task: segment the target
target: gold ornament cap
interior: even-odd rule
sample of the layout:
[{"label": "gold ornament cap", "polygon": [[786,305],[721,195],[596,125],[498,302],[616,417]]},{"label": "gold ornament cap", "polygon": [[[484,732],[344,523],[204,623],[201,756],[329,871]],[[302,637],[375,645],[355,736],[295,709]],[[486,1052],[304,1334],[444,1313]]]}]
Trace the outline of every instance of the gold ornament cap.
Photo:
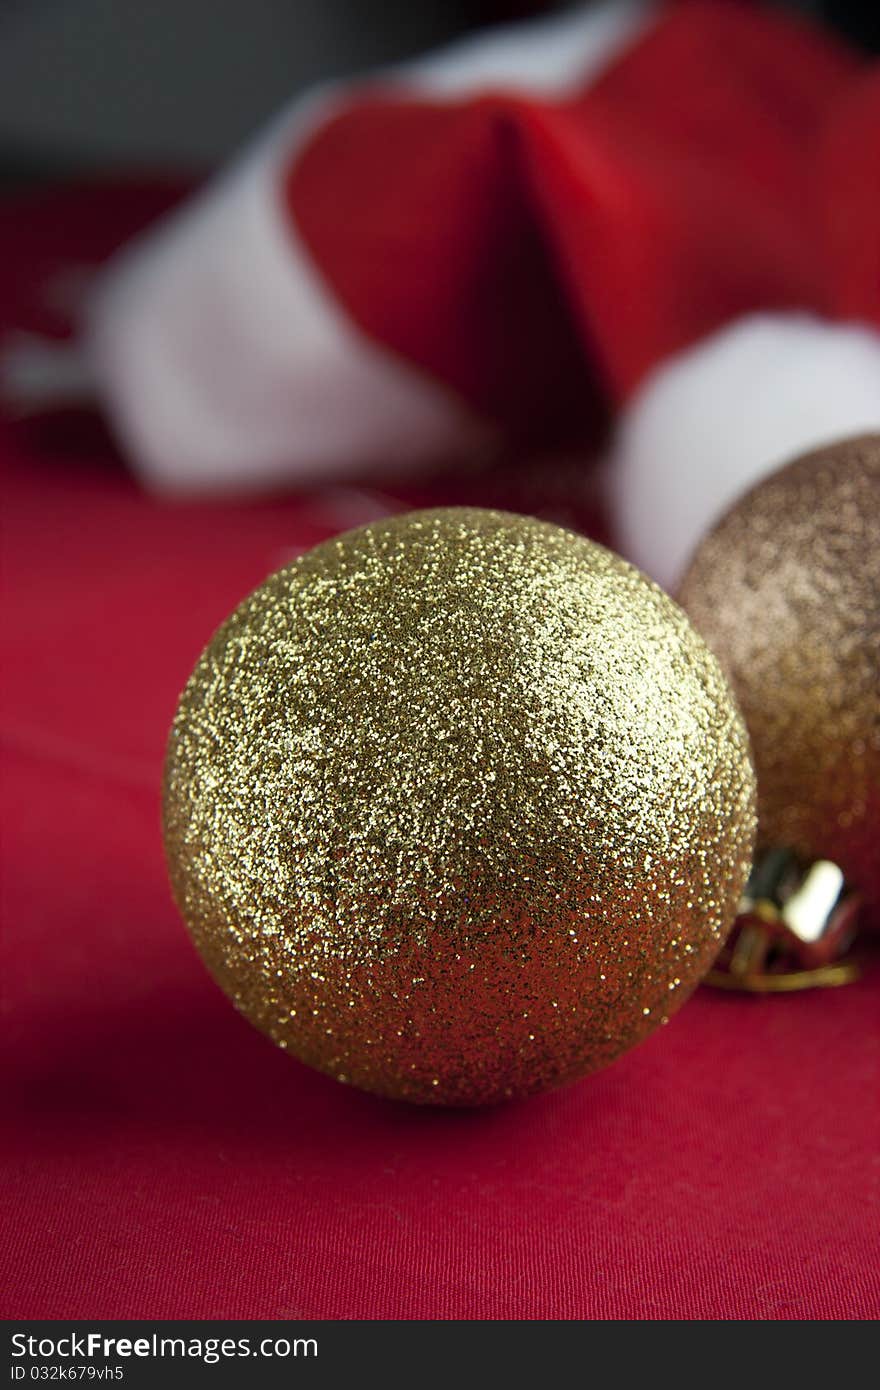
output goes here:
[{"label": "gold ornament cap", "polygon": [[733,929],[706,981],[718,987],[756,993],[778,993],[839,986],[859,978],[857,959],[848,953],[855,937],[862,900],[849,890],[840,867],[825,859],[803,865],[790,851],[775,849],[759,855],[748,882]]},{"label": "gold ornament cap", "polygon": [[171,732],[165,775],[164,834],[173,892],[202,957],[237,1007],[281,1046],[338,1079],[387,1096],[435,1104],[481,1104],[557,1086],[609,1062],[671,1017],[710,966],[731,923],[748,872],[754,829],[754,780],[745,730],[721,669],[684,614],[660,589],[611,552],[551,524],[495,511],[442,508],[381,521],[322,544],[262,584],[214,635],[183,693]]}]

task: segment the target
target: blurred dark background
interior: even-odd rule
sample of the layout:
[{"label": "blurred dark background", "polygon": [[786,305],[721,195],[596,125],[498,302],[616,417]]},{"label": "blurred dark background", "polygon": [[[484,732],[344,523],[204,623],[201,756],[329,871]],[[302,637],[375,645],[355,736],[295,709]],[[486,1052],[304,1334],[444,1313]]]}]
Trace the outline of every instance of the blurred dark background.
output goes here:
[{"label": "blurred dark background", "polygon": [[[546,0],[387,0],[370,5],[360,0],[115,0],[0,0],[0,178],[7,184],[42,177],[124,169],[199,170],[219,162],[292,95],[320,79],[343,76],[402,59],[493,23],[565,7]],[[789,0],[787,7],[815,16],[871,51],[880,50],[880,5],[862,0]]]}]

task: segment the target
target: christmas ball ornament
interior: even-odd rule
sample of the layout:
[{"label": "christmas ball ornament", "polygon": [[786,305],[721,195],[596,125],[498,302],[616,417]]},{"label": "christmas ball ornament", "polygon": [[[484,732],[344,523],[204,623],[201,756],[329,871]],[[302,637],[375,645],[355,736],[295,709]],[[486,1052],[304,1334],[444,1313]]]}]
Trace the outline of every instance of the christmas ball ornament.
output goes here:
[{"label": "christmas ball ornament", "polygon": [[708,969],[732,920],[749,865],[754,826],[753,774],[744,726],[719,666],[682,611],[657,587],[607,550],[548,523],[480,509],[440,509],[383,520],[320,545],[256,589],[213,637],[184,691],[172,728],[166,766],[163,828],[173,891],[198,948],[217,981],[255,1025],[308,1064],[370,1091],[429,1104],[480,1104],[556,1086],[609,1062],[670,1017]]},{"label": "christmas ball ornament", "polygon": [[838,866],[848,884],[863,898],[866,914],[876,916],[880,903],[880,435],[853,438],[801,457],[757,485],[732,508],[699,547],[680,589],[680,600],[723,664],[733,685],[750,732],[758,779],[759,847],[762,853],[785,849],[806,864],[816,861]]}]

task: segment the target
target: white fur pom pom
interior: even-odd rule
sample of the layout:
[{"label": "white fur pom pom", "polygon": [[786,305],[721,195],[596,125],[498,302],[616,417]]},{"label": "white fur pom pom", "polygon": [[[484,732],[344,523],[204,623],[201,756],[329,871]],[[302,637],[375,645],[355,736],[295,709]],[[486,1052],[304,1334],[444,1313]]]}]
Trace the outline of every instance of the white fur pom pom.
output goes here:
[{"label": "white fur pom pom", "polygon": [[880,429],[880,333],[867,327],[831,324],[805,315],[751,315],[660,366],[646,381],[623,416],[608,476],[609,503],[617,544],[626,557],[668,589],[674,590],[702,536],[739,496],[763,476],[797,454],[849,435]]}]

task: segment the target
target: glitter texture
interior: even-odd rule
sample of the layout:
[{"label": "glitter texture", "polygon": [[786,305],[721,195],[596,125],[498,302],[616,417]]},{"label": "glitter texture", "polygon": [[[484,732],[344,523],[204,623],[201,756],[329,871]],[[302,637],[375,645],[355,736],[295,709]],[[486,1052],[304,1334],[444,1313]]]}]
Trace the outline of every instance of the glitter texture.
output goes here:
[{"label": "glitter texture", "polygon": [[788,847],[808,859],[829,858],[840,865],[851,884],[863,893],[876,918],[880,912],[880,436],[852,439],[801,457],[755,487],[731,509],[699,549],[681,588],[681,601],[728,671],[750,732],[758,778],[759,836],[762,846]]},{"label": "glitter texture", "polygon": [[188,682],[173,725],[166,767],[164,832],[174,894],[207,966],[241,1011],[301,1060],[362,1088],[423,1103],[479,1104],[559,1085],[609,1062],[673,1014],[711,963],[731,922],[749,865],[754,826],[753,776],[745,731],[720,668],[682,612],[662,591],[613,554],[556,526],[499,512],[445,508],[382,521],[322,544],[258,588],[215,635]]}]

